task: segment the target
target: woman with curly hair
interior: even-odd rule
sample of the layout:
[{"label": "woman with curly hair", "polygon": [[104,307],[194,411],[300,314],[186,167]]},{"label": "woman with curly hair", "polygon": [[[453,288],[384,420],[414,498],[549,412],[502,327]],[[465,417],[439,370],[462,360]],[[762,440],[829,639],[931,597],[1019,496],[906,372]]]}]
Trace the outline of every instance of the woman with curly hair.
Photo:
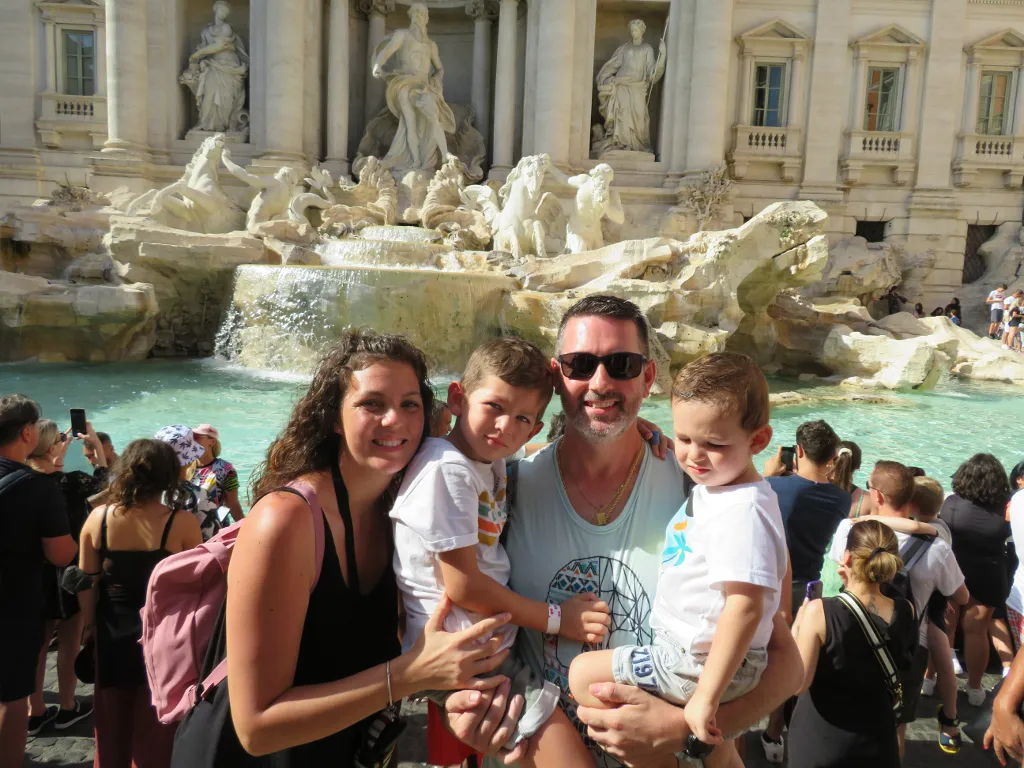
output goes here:
[{"label": "woman with curly hair", "polygon": [[134,765],[158,768],[169,765],[175,728],[159,723],[151,699],[141,647],[142,627],[140,611],[144,604],[150,575],[157,564],[170,555],[195,547],[203,541],[197,520],[184,510],[174,511],[174,499],[179,490],[180,463],[174,449],[166,443],[151,439],[131,441],[116,463],[107,503],[91,512],[81,532],[79,568],[92,579],[92,586],[79,594],[84,623],[83,639],[94,638],[95,674],[95,768],[129,768]]},{"label": "woman with curly hair", "polygon": [[[971,597],[963,616],[964,648],[968,678],[968,701],[973,706],[980,706],[986,699],[981,679],[989,658],[989,637],[995,608],[1005,602],[1009,589],[1005,560],[1005,543],[1010,534],[1010,527],[1005,518],[1006,505],[1010,497],[1010,487],[1006,472],[999,460],[990,454],[978,453],[962,464],[952,477],[952,493],[943,504],[940,517],[949,527],[952,537],[952,548],[965,578]],[[956,629],[956,621],[950,625],[951,642]]]},{"label": "woman with curly hair", "polygon": [[[500,666],[506,654],[496,652],[500,636],[485,642],[509,617],[488,618],[466,631],[448,634],[440,629],[451,602],[444,600],[409,653],[400,654],[398,590],[392,566],[392,528],[388,513],[403,472],[429,431],[433,396],[423,355],[402,336],[350,331],[320,362],[307,392],[296,404],[286,427],[269,449],[265,463],[254,472],[251,497],[256,500],[239,531],[230,562],[223,634],[213,639],[226,647],[227,679],[207,696],[207,706],[194,708],[181,727],[174,754],[174,766],[333,766],[351,768],[359,761],[376,762],[360,752],[378,745],[376,725],[388,721],[392,704],[422,690],[496,687],[504,678],[476,679]],[[306,500],[285,488],[296,480],[314,489],[322,513],[326,538],[319,578],[315,577],[316,528]]]}]

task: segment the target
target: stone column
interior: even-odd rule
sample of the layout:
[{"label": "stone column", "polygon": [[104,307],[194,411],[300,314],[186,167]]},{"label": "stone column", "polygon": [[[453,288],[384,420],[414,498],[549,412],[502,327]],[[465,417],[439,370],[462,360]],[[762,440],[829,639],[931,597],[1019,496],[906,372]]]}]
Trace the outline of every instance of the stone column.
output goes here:
[{"label": "stone column", "polygon": [[[687,167],[687,136],[691,94],[694,38],[693,27],[696,0],[672,0],[669,13],[669,31],[667,43],[669,61],[666,70],[666,86],[663,92],[669,99],[667,112],[663,110],[663,158],[667,163],[669,171],[664,182],[665,188],[674,190]],[[669,76],[674,67],[674,79],[669,82]]]},{"label": "stone column", "polygon": [[904,90],[904,108],[899,130],[905,133],[919,133],[919,107],[921,100],[921,69],[920,52],[913,50],[909,52],[906,65],[907,81]]},{"label": "stone column", "polygon": [[147,0],[106,0],[107,49],[108,135],[103,151],[109,153],[144,153],[146,149],[148,122],[148,87]]},{"label": "stone column", "polygon": [[732,34],[733,0],[697,0],[693,33],[694,43],[688,130],[687,172],[699,172],[716,167],[724,162],[726,141],[727,99],[722,96],[728,92],[730,63],[732,52]]},{"label": "stone column", "polygon": [[107,57],[106,38],[106,27],[105,23],[101,23],[96,26],[95,49],[95,79],[96,95],[104,98],[107,94],[107,68],[106,61]]},{"label": "stone column", "polygon": [[[951,83],[956,83],[960,76],[967,0],[934,0],[931,11],[931,20],[922,115],[917,158],[918,163],[917,188],[945,189],[950,187],[951,177],[950,159],[954,156],[956,129],[956,111],[949,108],[949,89]],[[976,97],[974,109],[970,114],[977,115]]]},{"label": "stone column", "polygon": [[1018,68],[1016,75],[1016,92],[1015,96],[1013,121],[1009,135],[1019,136],[1024,135],[1024,69]]},{"label": "stone column", "polygon": [[805,122],[804,106],[805,90],[806,52],[802,49],[794,51],[792,62],[792,72],[790,76],[789,93],[786,121],[787,128],[796,129],[802,129]]},{"label": "stone column", "polygon": [[56,32],[55,23],[52,15],[47,11],[43,11],[42,16],[44,24],[44,30],[46,57],[46,93],[55,93],[57,89],[56,82],[57,65],[56,54]]},{"label": "stone column", "polygon": [[811,78],[804,146],[804,176],[801,194],[817,201],[842,201],[842,191],[838,189],[838,161],[848,113],[849,95],[844,85],[848,79],[847,64],[849,52],[849,26],[852,0],[819,0],[817,4],[814,50],[810,74]]},{"label": "stone column", "polygon": [[964,101],[964,111],[962,117],[962,133],[967,134],[975,133],[977,126],[977,119],[980,96],[980,85],[981,67],[972,54],[968,60],[966,75]]},{"label": "stone column", "polygon": [[854,59],[855,75],[852,95],[853,101],[853,120],[851,130],[860,131],[865,129],[864,121],[865,117],[868,59],[864,54],[858,51]]},{"label": "stone column", "polygon": [[514,147],[517,35],[519,0],[500,0],[497,54],[495,79],[494,124],[492,146],[492,171],[497,170],[506,172],[513,167],[514,155]]},{"label": "stone column", "polygon": [[753,125],[753,113],[751,97],[754,75],[754,53],[744,51],[741,60],[741,65],[739,73],[740,79],[740,95],[739,106],[740,112],[736,122],[741,125]]},{"label": "stone column", "polygon": [[264,116],[266,129],[266,150],[261,157],[276,162],[299,162],[303,161],[304,113],[305,34],[305,2],[293,3],[270,0],[265,4],[267,37],[265,50],[267,56],[266,79],[266,112]]},{"label": "stone column", "polygon": [[475,124],[487,143],[490,111],[491,69],[491,46],[492,22],[497,14],[497,3],[492,0],[470,0],[466,5],[466,13],[474,19],[474,36],[473,65],[471,91],[471,104],[475,114]]},{"label": "stone column", "polygon": [[368,33],[365,102],[365,118],[368,124],[384,106],[384,85],[382,81],[373,77],[372,70],[375,50],[385,38],[386,30],[385,19],[386,15],[394,11],[396,4],[395,0],[361,0],[360,8],[368,17]]},{"label": "stone column", "polygon": [[540,7],[537,65],[538,76],[535,95],[535,122],[534,147],[536,152],[547,152],[555,165],[568,167],[570,143],[575,11],[575,0],[557,0],[542,3]]},{"label": "stone column", "polygon": [[331,170],[338,174],[348,174],[349,88],[349,17],[350,7],[349,0],[331,0],[330,6],[328,54],[327,142],[327,158],[326,163]]}]

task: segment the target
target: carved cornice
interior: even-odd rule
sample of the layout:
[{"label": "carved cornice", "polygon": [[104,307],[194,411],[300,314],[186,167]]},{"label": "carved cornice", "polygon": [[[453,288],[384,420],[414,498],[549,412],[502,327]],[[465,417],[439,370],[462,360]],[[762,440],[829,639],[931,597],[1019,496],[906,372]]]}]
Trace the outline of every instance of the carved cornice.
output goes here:
[{"label": "carved cornice", "polygon": [[466,4],[465,9],[466,13],[475,20],[493,20],[497,18],[499,10],[499,5],[497,0],[469,0]]},{"label": "carved cornice", "polygon": [[360,0],[359,5],[359,9],[368,16],[374,13],[385,16],[393,12],[396,6],[396,0]]}]

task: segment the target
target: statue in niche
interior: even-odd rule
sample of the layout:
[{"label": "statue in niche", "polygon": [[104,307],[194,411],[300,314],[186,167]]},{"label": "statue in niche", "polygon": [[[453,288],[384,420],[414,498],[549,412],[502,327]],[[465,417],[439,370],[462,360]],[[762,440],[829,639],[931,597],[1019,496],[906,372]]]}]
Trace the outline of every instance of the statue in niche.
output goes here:
[{"label": "statue in niche", "polygon": [[205,233],[224,233],[239,230],[244,220],[244,213],[220,187],[219,168],[225,150],[226,138],[224,134],[218,133],[205,139],[193,156],[179,180],[161,189],[148,191],[131,202],[126,210],[129,215],[145,216],[166,226],[187,231]]},{"label": "statue in niche", "polygon": [[443,68],[436,45],[427,35],[428,9],[423,3],[415,3],[409,8],[410,27],[393,31],[374,51],[372,75],[385,81],[387,110],[398,119],[398,127],[389,149],[382,161],[385,167],[397,172],[416,170],[434,171],[451,156],[445,135],[456,132],[455,114],[443,98]]},{"label": "statue in niche", "polygon": [[272,176],[258,176],[247,171],[230,160],[230,151],[225,148],[221,157],[223,164],[232,175],[258,191],[249,208],[246,219],[247,231],[256,234],[262,232],[259,225],[272,221],[288,218],[289,204],[300,191],[300,174],[291,166],[283,166]]},{"label": "statue in niche", "polygon": [[245,81],[248,70],[249,58],[242,40],[226,21],[230,11],[230,4],[225,0],[217,0],[213,5],[214,21],[202,29],[200,46],[190,55],[188,68],[178,80],[194,93],[200,119],[193,130],[225,132],[247,140],[249,116],[245,108]]},{"label": "statue in niche", "polygon": [[468,186],[459,193],[462,200],[472,210],[481,210],[491,229],[494,250],[508,252],[517,260],[525,256],[545,257],[548,251],[546,241],[549,234],[558,231],[565,231],[564,212],[556,196],[543,190],[545,175],[550,172],[563,183],[569,181],[552,163],[548,154],[523,157],[509,174],[505,183],[496,194],[490,186],[480,185]]},{"label": "statue in niche", "polygon": [[602,228],[602,221],[606,218],[615,224],[621,225],[626,219],[618,193],[610,187],[614,173],[612,168],[604,163],[600,163],[587,174],[576,175],[567,180],[570,185],[577,188],[575,209],[572,213],[567,227],[566,248],[567,253],[579,253],[603,247],[605,243]]},{"label": "statue in niche", "polygon": [[631,41],[620,46],[609,60],[600,70],[596,79],[599,101],[599,110],[605,125],[594,133],[592,150],[598,157],[608,151],[620,150],[651,153],[653,149],[651,140],[649,106],[651,90],[664,74],[666,57],[665,39],[661,39],[657,56],[651,45],[642,40],[647,26],[642,20],[636,19],[629,22]]}]

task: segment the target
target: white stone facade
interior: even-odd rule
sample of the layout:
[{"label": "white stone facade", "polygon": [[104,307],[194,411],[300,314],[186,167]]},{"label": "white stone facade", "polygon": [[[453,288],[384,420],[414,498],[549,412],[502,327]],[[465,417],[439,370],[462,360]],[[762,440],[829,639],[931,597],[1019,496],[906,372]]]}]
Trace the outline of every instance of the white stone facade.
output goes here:
[{"label": "white stone facade", "polygon": [[[652,89],[649,106],[655,157],[610,157],[626,220],[609,234],[641,238],[658,232],[696,174],[727,162],[735,183],[728,226],[779,199],[810,199],[827,208],[831,235],[853,235],[861,222],[884,222],[885,240],[937,255],[923,282],[925,305],[941,304],[961,286],[968,227],[1022,221],[1024,172],[1024,0],[432,0],[430,30],[445,67],[444,92],[447,102],[472,106],[488,146],[489,175],[501,179],[522,156],[544,152],[568,174],[588,172],[603,159],[591,156],[591,128],[600,121],[594,75],[628,36],[628,20],[643,19],[649,44],[666,39],[665,77]],[[64,179],[103,191],[125,186],[139,192],[176,180],[202,138],[185,136],[196,121],[194,98],[178,80],[211,17],[210,0],[1,0],[0,5],[0,210],[43,196]],[[246,108],[251,118],[248,142],[231,145],[234,161],[256,169],[321,162],[336,172],[347,172],[368,119],[383,105],[383,85],[369,74],[371,52],[390,30],[406,26],[409,0],[232,0],[230,22],[250,54]]]}]

